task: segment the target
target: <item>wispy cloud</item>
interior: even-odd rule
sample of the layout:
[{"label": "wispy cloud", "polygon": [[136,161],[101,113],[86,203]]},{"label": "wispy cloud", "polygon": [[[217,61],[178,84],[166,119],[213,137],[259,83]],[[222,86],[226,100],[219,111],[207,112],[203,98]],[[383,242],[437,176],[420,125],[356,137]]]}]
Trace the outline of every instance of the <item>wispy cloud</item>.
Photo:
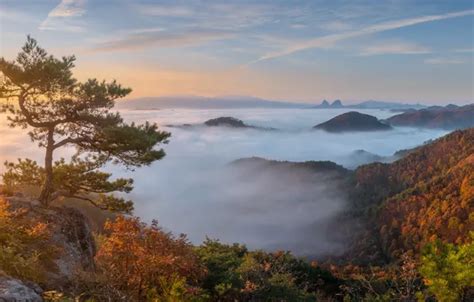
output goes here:
[{"label": "wispy cloud", "polygon": [[368,46],[361,51],[359,55],[364,56],[384,55],[389,54],[402,55],[425,54],[431,53],[430,49],[426,47],[413,42],[397,41],[386,41],[388,42],[379,43],[372,45]]},{"label": "wispy cloud", "polygon": [[331,21],[321,24],[320,27],[326,30],[332,31],[335,32],[346,31],[352,29],[352,25],[346,22],[345,22],[338,20],[331,20]]},{"label": "wispy cloud", "polygon": [[306,28],[307,26],[307,25],[300,23],[293,23],[295,24],[291,24],[290,27],[290,28],[295,29],[299,29]]},{"label": "wispy cloud", "polygon": [[464,60],[457,58],[449,58],[438,57],[434,58],[430,58],[425,60],[424,61],[425,64],[440,65],[451,65],[464,64],[465,62]]},{"label": "wispy cloud", "polygon": [[282,17],[293,17],[300,14],[300,9],[288,7],[282,8],[268,4],[235,2],[237,3],[227,2],[218,3],[194,2],[190,1],[187,5],[173,4],[140,4],[135,6],[137,11],[143,15],[164,18],[178,18],[180,26],[185,27],[190,26],[218,30],[234,30],[240,28],[248,28],[260,25],[279,22]]},{"label": "wispy cloud", "polygon": [[112,40],[97,44],[92,50],[96,52],[109,51],[126,51],[143,49],[148,47],[155,46],[167,48],[170,47],[181,47],[195,45],[214,40],[227,39],[232,37],[233,33],[225,31],[193,30],[194,31],[176,32],[171,32],[158,28],[156,29],[148,29],[136,30],[123,38]]},{"label": "wispy cloud", "polygon": [[262,61],[289,55],[301,51],[308,49],[321,48],[327,48],[333,46],[338,42],[349,39],[358,37],[377,33],[401,28],[415,25],[429,22],[472,15],[474,14],[474,10],[465,10],[467,11],[462,11],[437,15],[432,15],[386,22],[384,22],[369,26],[358,30],[328,35],[312,39],[308,39],[294,44],[284,49],[264,55],[248,64],[253,64]]},{"label": "wispy cloud", "polygon": [[79,32],[84,30],[83,25],[76,22],[71,22],[71,18],[75,18],[80,17],[86,13],[85,5],[87,0],[62,0],[59,4],[50,11],[46,19],[40,24],[39,29],[42,30],[49,30],[64,31]]},{"label": "wispy cloud", "polygon": [[185,17],[194,15],[194,11],[190,7],[182,6],[175,6],[155,4],[149,4],[147,5],[137,5],[137,10],[141,13],[146,15],[166,17]]},{"label": "wispy cloud", "polygon": [[469,53],[474,52],[474,48],[463,48],[461,49],[455,49],[454,52],[461,53]]}]

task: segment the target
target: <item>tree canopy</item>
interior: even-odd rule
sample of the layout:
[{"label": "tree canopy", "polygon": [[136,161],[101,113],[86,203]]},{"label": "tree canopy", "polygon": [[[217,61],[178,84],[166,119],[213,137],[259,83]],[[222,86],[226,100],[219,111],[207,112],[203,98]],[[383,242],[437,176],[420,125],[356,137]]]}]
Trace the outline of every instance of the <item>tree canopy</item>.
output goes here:
[{"label": "tree canopy", "polygon": [[[12,185],[30,184],[42,186],[39,200],[46,205],[60,196],[64,196],[85,199],[102,208],[124,212],[131,212],[132,204],[108,193],[115,192],[129,192],[132,188],[132,179],[109,180],[110,174],[99,171],[99,168],[109,162],[121,164],[130,169],[150,164],[166,155],[163,149],[154,148],[159,144],[167,143],[170,133],[158,130],[158,125],[147,123],[140,125],[125,123],[119,113],[112,110],[116,100],[128,95],[132,89],[123,87],[115,81],[108,82],[91,79],[81,82],[73,77],[74,56],[63,57],[59,59],[47,53],[34,39],[28,36],[27,41],[14,62],[0,58],[0,97],[9,101],[0,107],[2,112],[7,113],[10,127],[26,128],[31,139],[45,149],[45,157],[44,166],[40,167],[36,162],[29,160],[21,160],[17,163],[7,163],[7,171],[4,176],[4,183]],[[67,146],[75,146],[76,152],[69,162],[64,159],[55,162],[53,155],[55,150]]]}]

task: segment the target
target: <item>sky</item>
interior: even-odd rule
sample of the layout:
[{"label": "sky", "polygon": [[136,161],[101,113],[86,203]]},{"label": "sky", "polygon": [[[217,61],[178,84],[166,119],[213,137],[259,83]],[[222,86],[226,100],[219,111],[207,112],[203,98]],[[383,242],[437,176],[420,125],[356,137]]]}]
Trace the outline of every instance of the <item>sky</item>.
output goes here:
[{"label": "sky", "polygon": [[474,2],[470,0],[442,1],[374,0],[364,1],[206,1],[58,0],[0,0],[0,56],[13,60],[29,34],[51,53],[58,56],[75,54],[77,58],[75,74],[81,81],[88,78],[115,79],[133,89],[132,98],[151,96],[181,95],[220,96],[227,95],[243,95],[286,101],[319,102],[323,99],[341,99],[347,103],[371,99],[432,104],[455,103],[459,104],[472,103],[474,96]]}]

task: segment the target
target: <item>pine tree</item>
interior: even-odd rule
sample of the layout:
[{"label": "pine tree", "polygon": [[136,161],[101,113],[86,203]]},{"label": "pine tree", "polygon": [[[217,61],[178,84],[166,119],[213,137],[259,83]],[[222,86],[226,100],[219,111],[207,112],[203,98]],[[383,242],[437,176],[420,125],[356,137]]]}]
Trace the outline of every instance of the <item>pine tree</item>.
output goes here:
[{"label": "pine tree", "polygon": [[[28,36],[27,41],[14,62],[0,58],[0,98],[9,100],[1,106],[1,112],[7,113],[10,126],[28,129],[30,138],[45,150],[43,167],[30,160],[21,160],[17,163],[7,163],[7,171],[3,177],[6,184],[27,184],[41,186],[39,201],[46,206],[52,201],[61,196],[84,199],[101,208],[123,212],[130,212],[133,207],[131,202],[110,194],[114,192],[130,192],[133,181],[129,179],[110,180],[111,174],[99,171],[102,166],[110,162],[123,165],[130,169],[150,164],[166,155],[163,150],[154,147],[167,142],[170,134],[159,130],[156,124],[147,123],[139,125],[125,123],[119,113],[112,111],[116,100],[127,96],[132,90],[123,87],[115,81],[108,82],[91,79],[84,82],[77,81],[73,76],[74,56],[63,57],[59,59],[51,55],[41,48],[34,39]],[[69,163],[64,159],[54,162],[54,151],[67,146],[74,146],[77,151]]]}]

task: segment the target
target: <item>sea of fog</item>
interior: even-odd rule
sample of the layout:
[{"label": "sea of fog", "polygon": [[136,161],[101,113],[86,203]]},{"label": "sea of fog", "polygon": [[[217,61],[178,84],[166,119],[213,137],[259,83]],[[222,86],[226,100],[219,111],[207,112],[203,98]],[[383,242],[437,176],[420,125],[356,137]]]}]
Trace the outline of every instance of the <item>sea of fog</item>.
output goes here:
[{"label": "sea of fog", "polygon": [[[310,128],[348,110],[340,109],[221,109],[207,110],[185,109],[148,110],[129,110],[120,112],[126,120],[140,123],[145,121],[156,122],[172,134],[169,144],[163,146],[167,154],[165,158],[148,167],[128,171],[121,167],[107,167],[117,176],[135,178],[135,189],[129,196],[135,203],[135,214],[147,221],[157,219],[164,228],[175,233],[186,233],[193,243],[201,243],[206,237],[217,238],[224,242],[242,242],[253,248],[280,249],[292,249],[295,253],[316,255],[337,252],[341,246],[331,238],[331,231],[325,223],[342,211],[346,205],[344,198],[331,190],[331,186],[323,182],[302,185],[296,182],[294,175],[271,175],[255,178],[228,168],[228,164],[236,159],[255,156],[271,159],[293,161],[330,160],[350,168],[357,164],[351,152],[361,149],[382,156],[390,156],[397,150],[415,147],[428,140],[445,135],[447,131],[406,128],[396,128],[390,131],[332,134]],[[29,157],[42,162],[42,150],[31,143],[23,130],[7,128],[4,116],[0,116],[0,161],[13,160],[19,157]],[[243,120],[246,124],[274,128],[279,131],[264,131],[252,129],[234,129],[222,127],[197,127],[183,128],[169,127],[165,125],[200,124],[209,119],[221,116],[232,116]],[[358,110],[383,119],[395,114],[388,111],[376,110]],[[70,155],[73,150],[63,150],[56,157]]]}]

